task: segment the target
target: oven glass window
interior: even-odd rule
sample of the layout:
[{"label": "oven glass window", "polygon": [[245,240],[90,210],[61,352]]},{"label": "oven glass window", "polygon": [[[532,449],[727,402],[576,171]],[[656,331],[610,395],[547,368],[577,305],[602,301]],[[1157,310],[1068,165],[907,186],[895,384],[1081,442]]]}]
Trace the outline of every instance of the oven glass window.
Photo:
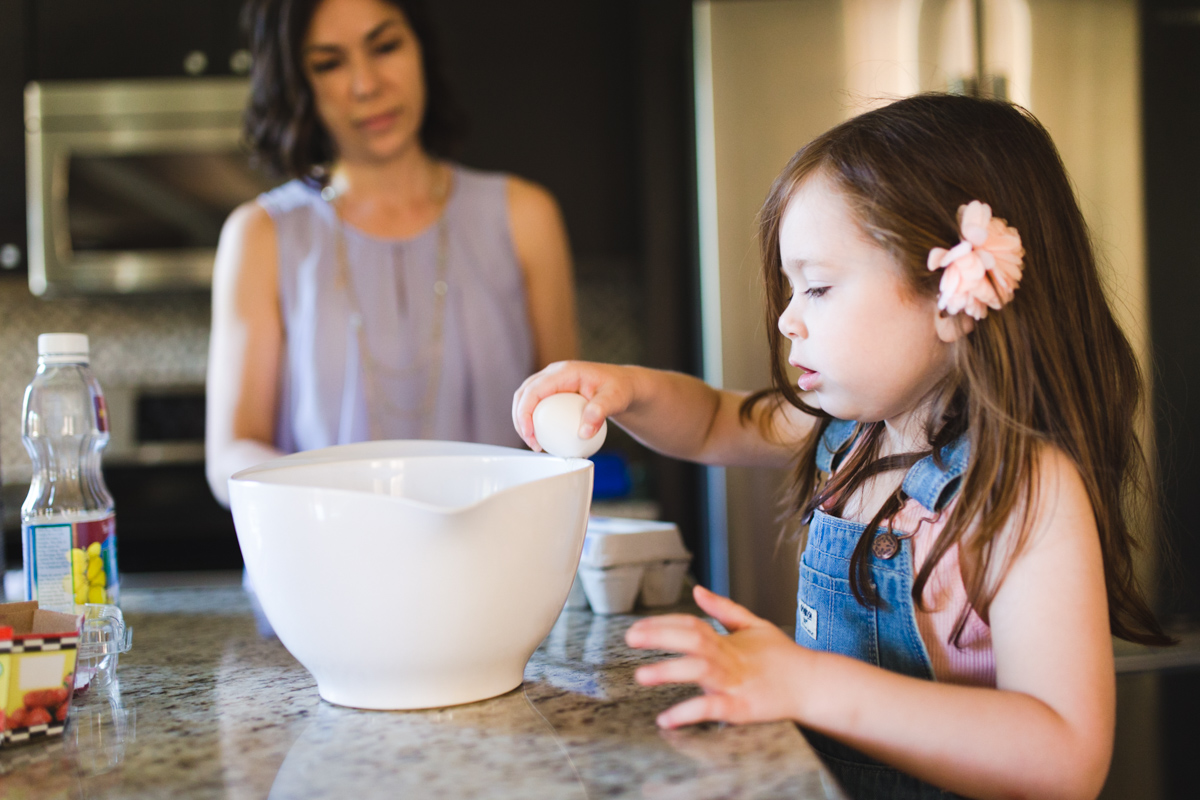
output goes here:
[{"label": "oven glass window", "polygon": [[74,155],[69,162],[67,214],[73,251],[153,250],[183,248],[215,248],[223,221],[235,207],[279,183],[253,170],[242,152],[221,153],[176,153],[145,155],[104,156]]}]

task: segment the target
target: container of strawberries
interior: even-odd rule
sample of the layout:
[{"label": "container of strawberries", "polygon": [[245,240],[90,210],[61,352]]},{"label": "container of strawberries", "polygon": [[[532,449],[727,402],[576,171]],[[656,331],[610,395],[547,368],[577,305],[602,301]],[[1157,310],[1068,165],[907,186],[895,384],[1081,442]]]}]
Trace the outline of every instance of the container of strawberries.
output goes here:
[{"label": "container of strawberries", "polygon": [[0,744],[8,745],[62,734],[74,689],[74,677],[82,616],[39,609],[37,601],[0,604]]}]

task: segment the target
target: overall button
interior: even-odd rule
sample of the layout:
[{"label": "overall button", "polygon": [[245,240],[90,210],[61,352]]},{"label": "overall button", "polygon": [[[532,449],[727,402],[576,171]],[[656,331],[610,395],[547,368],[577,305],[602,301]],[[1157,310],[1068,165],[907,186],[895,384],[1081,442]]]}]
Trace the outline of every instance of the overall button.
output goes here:
[{"label": "overall button", "polygon": [[890,560],[900,551],[900,543],[898,537],[891,532],[887,531],[876,536],[872,544],[872,552],[878,558],[885,560]]}]

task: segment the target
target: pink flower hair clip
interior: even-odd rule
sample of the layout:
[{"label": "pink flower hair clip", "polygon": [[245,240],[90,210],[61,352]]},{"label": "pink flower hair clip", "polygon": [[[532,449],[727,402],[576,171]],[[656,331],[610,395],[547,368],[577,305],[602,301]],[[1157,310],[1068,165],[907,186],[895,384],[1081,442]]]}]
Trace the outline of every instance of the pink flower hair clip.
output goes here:
[{"label": "pink flower hair clip", "polygon": [[976,200],[959,207],[957,215],[963,240],[951,249],[933,248],[928,257],[928,270],[944,269],[940,284],[938,308],[951,316],[963,311],[976,320],[985,318],[989,309],[998,310],[1012,300],[1021,277],[1024,252],[1018,230],[1007,225],[1005,220],[993,216],[989,205]]}]

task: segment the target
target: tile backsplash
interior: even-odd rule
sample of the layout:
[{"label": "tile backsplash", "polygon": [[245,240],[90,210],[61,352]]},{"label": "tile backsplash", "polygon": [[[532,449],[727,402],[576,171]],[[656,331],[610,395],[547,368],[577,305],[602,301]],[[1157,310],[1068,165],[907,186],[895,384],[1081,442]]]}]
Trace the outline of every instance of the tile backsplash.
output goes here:
[{"label": "tile backsplash", "polygon": [[[61,331],[81,332],[89,336],[93,371],[102,387],[202,384],[205,377],[210,319],[210,298],[205,294],[128,295],[43,300],[32,295],[23,275],[0,275],[0,482],[10,485],[29,481],[31,464],[20,439],[20,415],[24,389],[36,372],[38,333]],[[585,262],[579,271],[578,298],[582,352],[587,359],[617,363],[640,363],[643,354],[641,285],[632,266],[623,260],[599,264]]]},{"label": "tile backsplash", "polygon": [[101,386],[192,384],[203,384],[206,366],[210,310],[209,296],[202,294],[186,294],[139,296],[113,296],[43,300],[32,295],[22,274],[0,277],[0,479],[5,483],[28,482],[31,464],[20,439],[20,415],[24,390],[36,371],[38,333],[62,331],[79,332],[89,335],[92,368]]}]

